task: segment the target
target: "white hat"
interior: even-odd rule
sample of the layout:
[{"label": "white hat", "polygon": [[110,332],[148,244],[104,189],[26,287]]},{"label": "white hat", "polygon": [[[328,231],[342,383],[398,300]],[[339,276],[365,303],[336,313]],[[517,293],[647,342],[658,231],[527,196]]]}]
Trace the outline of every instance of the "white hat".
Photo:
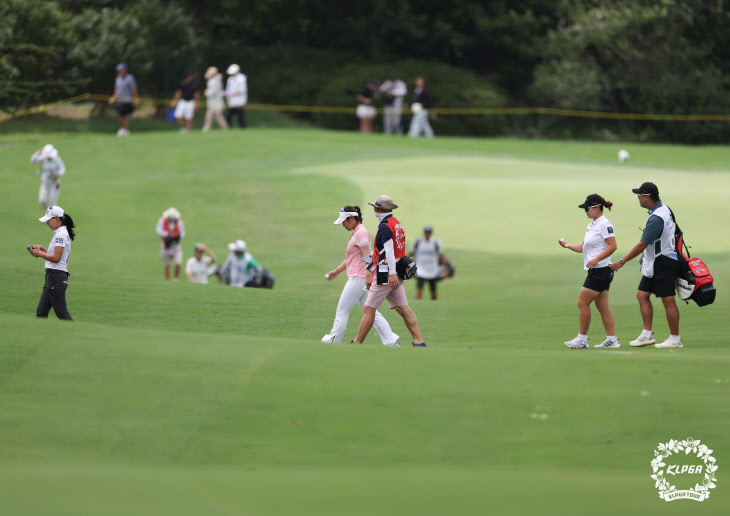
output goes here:
[{"label": "white hat", "polygon": [[218,74],[218,69],[214,66],[210,66],[206,71],[204,75],[205,79],[210,79],[214,76]]},{"label": "white hat", "polygon": [[247,248],[246,242],[240,239],[228,244],[228,248],[232,251],[245,252]]},{"label": "white hat", "polygon": [[240,69],[239,65],[235,64],[231,64],[228,68],[227,70],[227,74],[230,75],[235,75],[239,73]]},{"label": "white hat", "polygon": [[166,210],[162,213],[163,218],[175,220],[179,220],[181,217],[181,215],[179,211],[173,207],[171,207]]},{"label": "white hat", "polygon": [[58,152],[56,148],[52,145],[51,144],[47,144],[42,148],[39,158],[44,159],[54,158],[58,156]]},{"label": "white hat", "polygon": [[52,206],[48,207],[44,216],[38,219],[42,222],[46,222],[52,218],[56,217],[63,218],[65,211],[59,206]]},{"label": "white hat", "polygon": [[354,212],[348,212],[344,211],[344,206],[342,209],[341,207],[337,220],[332,224],[338,225],[342,223],[348,218],[352,216],[357,217],[361,214]]}]

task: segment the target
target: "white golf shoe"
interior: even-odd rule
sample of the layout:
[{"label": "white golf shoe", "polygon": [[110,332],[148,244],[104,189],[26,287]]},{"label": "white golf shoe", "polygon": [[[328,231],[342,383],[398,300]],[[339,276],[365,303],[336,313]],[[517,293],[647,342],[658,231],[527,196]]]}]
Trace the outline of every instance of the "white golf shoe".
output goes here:
[{"label": "white golf shoe", "polygon": [[330,334],[327,334],[323,336],[321,340],[322,343],[334,343],[336,338],[336,337]]},{"label": "white golf shoe", "polygon": [[643,333],[635,340],[630,342],[630,346],[635,347],[641,347],[654,344],[657,342],[652,331],[651,335],[647,337]]},{"label": "white golf shoe", "polygon": [[681,341],[681,337],[676,337],[670,336],[668,339],[661,343],[656,344],[655,348],[682,348],[683,346]]},{"label": "white golf shoe", "polygon": [[583,349],[588,348],[588,338],[584,339],[578,336],[571,340],[564,343],[565,346],[574,349]]},{"label": "white golf shoe", "polygon": [[607,339],[602,343],[594,346],[594,348],[620,348],[620,344],[617,338],[613,338],[615,339]]}]

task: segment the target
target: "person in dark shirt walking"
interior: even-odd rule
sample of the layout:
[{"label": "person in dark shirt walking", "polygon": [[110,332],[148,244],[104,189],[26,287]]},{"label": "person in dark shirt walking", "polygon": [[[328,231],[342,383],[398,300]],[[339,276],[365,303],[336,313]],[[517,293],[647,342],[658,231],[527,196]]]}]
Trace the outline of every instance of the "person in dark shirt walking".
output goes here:
[{"label": "person in dark shirt walking", "polygon": [[171,102],[171,107],[175,107],[175,111],[174,115],[178,123],[181,133],[192,130],[194,116],[200,97],[199,86],[196,80],[196,76],[194,72],[190,71],[177,89]]}]

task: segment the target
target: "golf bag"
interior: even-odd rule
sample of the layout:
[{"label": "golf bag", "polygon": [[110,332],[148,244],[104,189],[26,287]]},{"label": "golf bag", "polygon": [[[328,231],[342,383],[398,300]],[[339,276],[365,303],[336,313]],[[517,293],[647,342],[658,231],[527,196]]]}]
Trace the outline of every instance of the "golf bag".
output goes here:
[{"label": "golf bag", "polygon": [[684,240],[683,233],[677,223],[676,218],[672,212],[675,224],[675,246],[680,266],[680,272],[675,284],[676,289],[679,297],[687,303],[691,299],[699,306],[705,306],[713,303],[716,296],[716,290],[713,284],[714,280],[707,267],[701,259],[697,258],[691,258],[689,251],[689,247]]},{"label": "golf bag", "polygon": [[396,270],[397,274],[401,279],[406,280],[410,279],[417,275],[417,267],[415,262],[410,258],[406,256],[402,256],[396,263]]},{"label": "golf bag", "polygon": [[[440,268],[439,275],[437,279],[441,280],[447,277],[452,278],[455,272],[455,268],[448,258],[445,257],[446,261],[446,265],[442,265]],[[448,271],[448,276],[446,275]]]},{"label": "golf bag", "polygon": [[275,276],[271,274],[266,268],[260,270],[257,280],[257,287],[260,288],[273,289],[274,284],[275,280]]}]

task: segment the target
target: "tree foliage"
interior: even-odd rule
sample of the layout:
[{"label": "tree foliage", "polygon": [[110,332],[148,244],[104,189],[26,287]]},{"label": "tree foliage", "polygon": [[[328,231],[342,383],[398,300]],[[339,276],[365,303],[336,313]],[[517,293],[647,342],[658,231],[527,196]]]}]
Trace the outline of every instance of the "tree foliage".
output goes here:
[{"label": "tree foliage", "polygon": [[[729,111],[730,31],[726,31],[730,17],[725,0],[538,0],[506,1],[368,0],[303,2],[299,0],[67,0],[60,2],[33,0],[4,0],[0,5],[0,109],[10,110],[85,91],[111,93],[115,63],[126,60],[144,95],[169,95],[188,68],[201,72],[210,64],[223,68],[235,61],[248,73],[252,100],[285,103],[327,103],[349,101],[351,90],[361,87],[362,75],[415,62],[437,87],[455,91],[439,96],[452,107],[460,105],[459,89],[471,92],[463,102],[482,107],[526,105],[623,112],[672,113],[720,113]],[[703,141],[724,140],[730,131],[721,124],[636,123],[611,125],[611,130],[626,137]],[[606,134],[602,123],[573,120],[546,121],[526,118],[506,126],[495,122],[487,132],[501,126],[513,133],[553,135]],[[464,120],[449,131],[483,134],[485,125]],[[406,66],[398,71],[405,77],[414,70]],[[328,117],[317,121],[338,126]]]}]

